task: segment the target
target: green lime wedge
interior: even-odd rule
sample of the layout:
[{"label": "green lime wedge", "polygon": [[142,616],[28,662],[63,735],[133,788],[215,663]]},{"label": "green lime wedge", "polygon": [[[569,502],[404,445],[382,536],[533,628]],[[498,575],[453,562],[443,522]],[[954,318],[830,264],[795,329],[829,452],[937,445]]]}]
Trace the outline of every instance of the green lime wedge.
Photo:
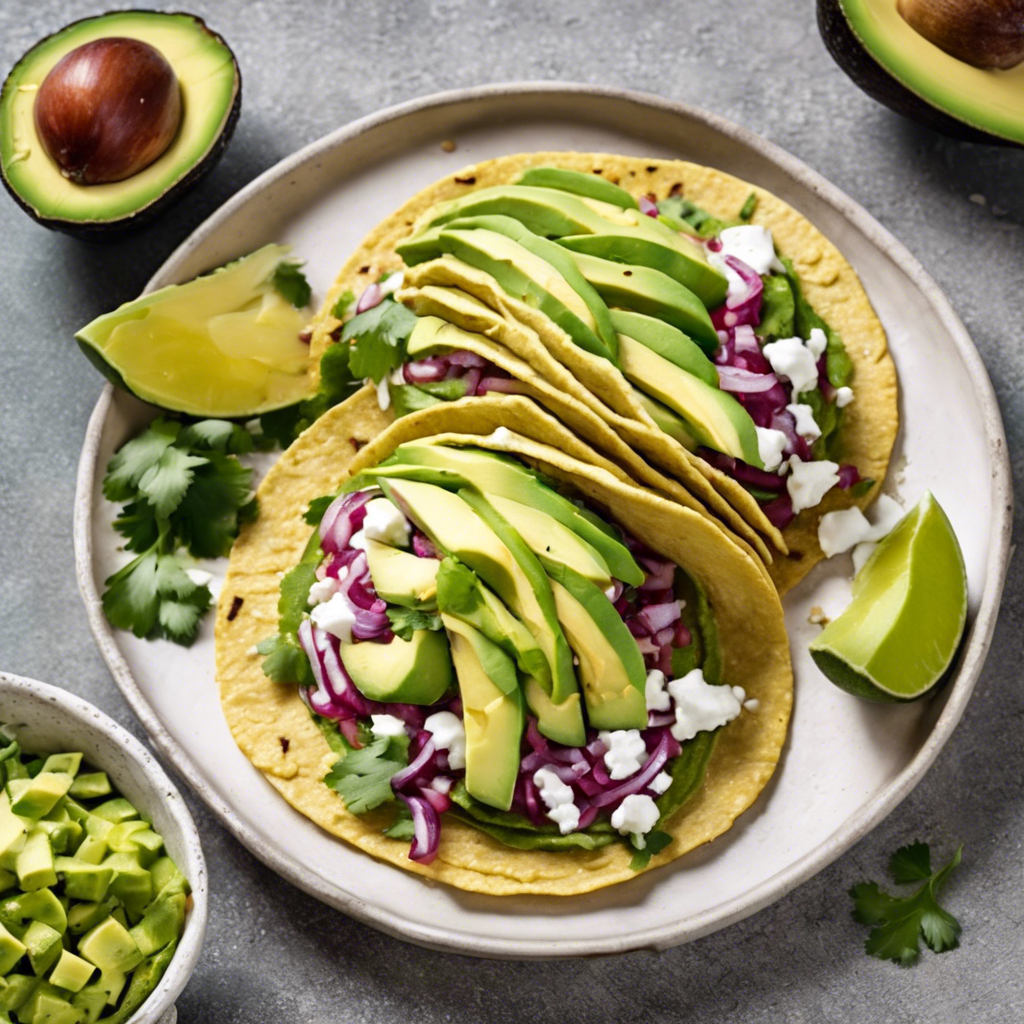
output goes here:
[{"label": "green lime wedge", "polygon": [[853,598],[847,609],[827,626],[809,648],[814,661],[831,682],[860,698],[881,702],[895,702],[916,699],[933,688],[953,660],[966,621],[967,583],[962,553],[947,516],[929,491],[920,501],[879,544],[852,583]]}]

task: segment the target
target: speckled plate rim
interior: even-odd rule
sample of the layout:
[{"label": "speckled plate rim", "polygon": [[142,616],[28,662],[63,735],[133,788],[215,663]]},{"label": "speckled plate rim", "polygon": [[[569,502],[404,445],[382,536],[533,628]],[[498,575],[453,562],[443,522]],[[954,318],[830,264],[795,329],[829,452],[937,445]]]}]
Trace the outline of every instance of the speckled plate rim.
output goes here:
[{"label": "speckled plate rim", "polygon": [[53,705],[61,716],[71,719],[91,735],[98,735],[136,768],[155,797],[159,794],[160,810],[180,831],[183,856],[175,858],[191,884],[192,904],[183,938],[164,974],[151,994],[125,1024],[174,1024],[177,1018],[174,1002],[191,978],[200,957],[207,925],[208,909],[208,876],[198,830],[183,798],[152,753],[124,728],[95,706],[66,689],[0,670],[0,713],[9,720],[11,704],[2,700],[9,695],[12,702],[24,697],[37,706]]},{"label": "speckled plate rim", "polygon": [[[79,464],[74,530],[77,578],[94,636],[114,679],[154,743],[230,831],[267,866],[314,897],[386,933],[434,949],[495,958],[528,959],[619,953],[634,949],[663,949],[707,935],[762,909],[823,869],[881,822],[911,792],[933,762],[958,723],[982,669],[993,636],[1009,558],[1012,523],[1012,483],[1004,429],[994,391],[981,357],[948,300],[910,252],[851,198],[788,152],[730,121],[688,105],[637,92],[582,83],[524,82],[446,91],[393,106],[334,131],[270,168],[217,210],[173,252],[164,265],[179,262],[264,189],[325,154],[378,127],[445,106],[521,97],[566,96],[623,102],[697,121],[780,169],[834,209],[886,255],[908,276],[950,334],[972,382],[983,418],[986,445],[992,464],[993,537],[984,566],[988,583],[960,651],[943,709],[916,755],[878,796],[811,852],[739,897],[677,923],[630,934],[566,942],[505,940],[454,935],[443,927],[400,922],[347,893],[324,891],[322,878],[288,857],[249,828],[205,780],[200,767],[169,734],[139,688],[105,618],[92,573],[91,506],[101,432],[113,399],[113,387],[107,385],[91,416]],[[163,285],[161,268],[147,288]]]}]

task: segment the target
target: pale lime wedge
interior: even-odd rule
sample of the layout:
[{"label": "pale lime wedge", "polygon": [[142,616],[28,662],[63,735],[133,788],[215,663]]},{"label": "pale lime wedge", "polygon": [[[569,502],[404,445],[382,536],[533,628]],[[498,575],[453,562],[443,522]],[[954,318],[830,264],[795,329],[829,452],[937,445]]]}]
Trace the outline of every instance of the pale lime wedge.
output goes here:
[{"label": "pale lime wedge", "polygon": [[809,648],[818,667],[834,684],[863,699],[885,702],[912,700],[928,692],[940,679],[954,657],[966,621],[967,583],[962,553],[948,518],[931,493],[927,492],[914,509],[882,540],[853,582],[853,598],[847,609],[827,626]]}]

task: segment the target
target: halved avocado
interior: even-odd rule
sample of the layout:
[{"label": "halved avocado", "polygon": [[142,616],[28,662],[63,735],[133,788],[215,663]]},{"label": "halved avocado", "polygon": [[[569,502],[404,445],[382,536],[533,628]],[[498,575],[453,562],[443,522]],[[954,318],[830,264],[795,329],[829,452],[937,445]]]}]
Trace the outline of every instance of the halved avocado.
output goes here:
[{"label": "halved avocado", "polygon": [[934,129],[957,138],[993,144],[1024,146],[1024,64],[1007,71],[974,67],[946,53],[912,29],[899,14],[894,0],[818,0],[818,23],[823,40],[836,62],[864,92],[897,112]]},{"label": "halved avocado", "polygon": [[315,389],[310,378],[310,346],[299,338],[308,318],[275,287],[276,272],[291,252],[288,246],[268,245],[207,275],[152,292],[90,322],[75,337],[86,356],[112,383],[159,407],[196,416],[236,418],[253,416],[290,405],[307,397]]},{"label": "halved avocado", "polygon": [[[241,78],[236,59],[224,40],[193,15],[136,10],[113,12],[73,23],[36,44],[11,70],[0,93],[0,177],[17,202],[34,218],[45,226],[74,234],[92,235],[143,223],[193,185],[214,165],[229,141],[241,109]],[[36,94],[51,69],[70,52],[95,40],[120,37],[140,40],[158,50],[174,69],[182,94],[182,121],[169,147],[153,163],[122,181],[90,185],[76,184],[65,176],[43,148],[35,127],[34,108]]]}]

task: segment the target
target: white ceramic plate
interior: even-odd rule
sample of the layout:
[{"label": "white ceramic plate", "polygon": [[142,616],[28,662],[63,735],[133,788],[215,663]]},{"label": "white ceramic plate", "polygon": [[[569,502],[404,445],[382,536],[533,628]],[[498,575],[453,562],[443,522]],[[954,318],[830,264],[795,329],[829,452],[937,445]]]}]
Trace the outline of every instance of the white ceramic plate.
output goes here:
[{"label": "white ceramic plate", "polygon": [[[189,651],[110,630],[98,599],[104,579],[125,561],[110,525],[115,511],[102,497],[99,481],[113,451],[154,413],[109,387],[92,417],[80,467],[75,536],[79,580],[95,635],[114,677],[156,744],[234,834],[271,868],[314,896],[375,927],[430,947],[508,958],[560,956],[667,947],[715,930],[772,902],[832,861],[890,812],[923,776],[957,723],[983,664],[997,613],[1008,553],[1010,488],[1003,432],[993,393],[979,356],[949,305],[910,254],[856,204],[788,154],[745,131],[708,114],[654,98],[584,86],[547,84],[492,87],[436,96],[399,106],[342,129],[277,165],[237,195],[188,239],[152,279],[150,288],[184,280],[271,241],[290,242],[307,261],[307,273],[319,297],[363,234],[419,188],[469,163],[513,152],[570,149],[689,159],[720,168],[763,186],[793,204],[838,245],[859,272],[888,334],[901,379],[901,427],[889,486],[911,506],[928,487],[944,506],[963,545],[970,585],[970,628],[950,685],[933,700],[906,706],[869,706],[835,689],[816,671],[804,648],[817,628],[807,624],[809,607],[841,608],[851,569],[847,558],[820,567],[785,600],[797,680],[795,712],[784,761],[755,807],[713,845],[610,890],[568,899],[483,897],[433,885],[360,853],[320,831],[280,799],[237,749],[221,714],[213,674],[212,621]],[[458,141],[455,154],[441,150],[445,138]]]}]

